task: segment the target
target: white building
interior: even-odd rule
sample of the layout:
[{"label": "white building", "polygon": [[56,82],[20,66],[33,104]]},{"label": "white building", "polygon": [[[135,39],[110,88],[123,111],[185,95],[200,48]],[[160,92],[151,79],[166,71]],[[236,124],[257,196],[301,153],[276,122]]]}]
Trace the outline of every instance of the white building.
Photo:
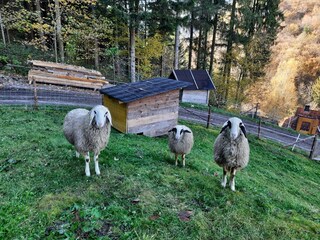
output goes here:
[{"label": "white building", "polygon": [[209,101],[210,90],[216,90],[216,87],[215,87],[211,78],[207,70],[173,70],[169,77],[168,78],[191,83],[193,84],[189,86],[185,88],[184,88],[182,96],[182,102],[188,102],[192,103],[205,104],[207,105]]}]

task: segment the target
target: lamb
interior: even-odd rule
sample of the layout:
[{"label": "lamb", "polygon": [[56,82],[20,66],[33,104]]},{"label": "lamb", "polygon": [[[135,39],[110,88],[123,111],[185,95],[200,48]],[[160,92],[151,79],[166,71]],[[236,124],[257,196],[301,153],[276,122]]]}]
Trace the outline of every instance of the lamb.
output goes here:
[{"label": "lamb", "polygon": [[182,159],[183,167],[185,167],[185,155],[189,153],[190,153],[194,143],[193,134],[191,130],[191,129],[184,125],[176,125],[175,127],[168,131],[169,145],[170,151],[175,154],[175,164],[177,167],[178,161],[178,155],[180,154],[182,155]]},{"label": "lamb", "polygon": [[223,168],[223,176],[221,184],[224,187],[226,187],[227,181],[227,172],[230,172],[230,187],[232,191],[235,191],[235,175],[237,170],[244,168],[248,164],[249,160],[249,154],[250,152],[248,140],[246,134],[246,129],[241,119],[236,117],[232,117],[227,121],[224,124],[217,138],[214,143],[214,159],[217,164]]},{"label": "lamb", "polygon": [[100,171],[98,161],[98,157],[100,153],[107,145],[109,140],[112,122],[111,114],[107,108],[101,105],[97,105],[89,111],[85,109],[78,108],[71,111],[67,113],[64,120],[63,129],[64,134],[67,140],[75,147],[76,151],[76,157],[79,157],[81,153],[85,159],[85,172],[86,176],[90,176],[90,167],[89,169],[90,157],[89,153],[91,150],[94,154],[95,171],[97,175],[100,175]]}]

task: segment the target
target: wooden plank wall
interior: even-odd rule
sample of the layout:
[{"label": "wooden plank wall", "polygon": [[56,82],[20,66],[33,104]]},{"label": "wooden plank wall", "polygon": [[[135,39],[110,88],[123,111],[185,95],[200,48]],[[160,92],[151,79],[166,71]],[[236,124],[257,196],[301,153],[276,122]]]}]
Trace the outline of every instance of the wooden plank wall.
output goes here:
[{"label": "wooden plank wall", "polygon": [[173,126],[177,124],[178,117],[179,103],[179,90],[175,90],[168,92],[164,93],[142,99],[129,103],[127,107],[127,129],[128,133],[142,133],[148,136],[157,136],[166,134]]},{"label": "wooden plank wall", "polygon": [[127,133],[127,120],[126,122],[127,116],[127,104],[123,103],[121,103],[117,100],[113,98],[108,97],[110,96],[103,95],[103,105],[107,107],[108,107],[109,110],[111,114],[113,127],[120,131],[124,133]]}]

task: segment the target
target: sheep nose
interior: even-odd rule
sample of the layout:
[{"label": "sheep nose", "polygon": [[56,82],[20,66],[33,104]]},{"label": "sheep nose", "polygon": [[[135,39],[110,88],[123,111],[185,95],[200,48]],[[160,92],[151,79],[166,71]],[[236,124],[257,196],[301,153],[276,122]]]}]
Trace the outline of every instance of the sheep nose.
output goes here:
[{"label": "sheep nose", "polygon": [[236,139],[237,135],[238,134],[232,133],[231,134],[231,139],[234,140]]},{"label": "sheep nose", "polygon": [[97,126],[98,128],[102,128],[104,124],[103,122],[97,122]]}]

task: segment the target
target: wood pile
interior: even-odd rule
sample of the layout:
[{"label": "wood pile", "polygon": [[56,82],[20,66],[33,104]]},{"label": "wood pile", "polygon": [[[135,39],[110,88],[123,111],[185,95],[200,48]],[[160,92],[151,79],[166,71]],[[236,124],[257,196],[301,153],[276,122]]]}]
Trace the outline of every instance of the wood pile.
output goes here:
[{"label": "wood pile", "polygon": [[28,74],[28,80],[30,85],[35,81],[41,83],[46,83],[58,85],[73,86],[73,87],[90,88],[96,90],[100,89],[104,85],[108,84],[108,83],[99,71],[83,68],[85,67],[64,64],[44,61],[33,60],[28,63],[32,64],[32,68]]}]

